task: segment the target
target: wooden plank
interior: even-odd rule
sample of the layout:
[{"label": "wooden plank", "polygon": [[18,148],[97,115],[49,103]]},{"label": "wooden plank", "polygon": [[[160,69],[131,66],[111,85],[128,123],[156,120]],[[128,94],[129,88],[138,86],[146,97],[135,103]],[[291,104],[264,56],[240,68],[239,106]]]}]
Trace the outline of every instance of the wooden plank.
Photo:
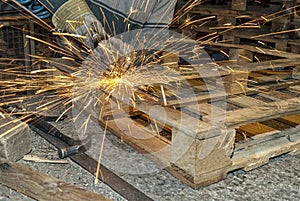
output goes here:
[{"label": "wooden plank", "polygon": [[250,51],[242,49],[232,48],[229,51],[229,60],[233,61],[239,64],[250,63],[248,62],[253,62],[253,53]]},{"label": "wooden plank", "polygon": [[200,103],[202,104],[197,104],[189,105],[182,108],[194,114],[200,116],[198,117],[202,116],[202,120],[208,123],[211,123],[211,121],[215,121],[218,120],[214,117],[217,116],[221,117],[225,116],[226,110],[224,110],[221,108],[215,105],[213,104],[215,103]]},{"label": "wooden plank", "polygon": [[201,139],[204,138],[204,139],[208,137],[205,133],[212,127],[207,123],[205,122],[186,114],[174,109],[168,107],[164,107],[157,105],[152,105],[149,103],[146,104],[142,103],[137,103],[134,107],[146,114],[147,114],[152,118],[162,123],[172,127],[174,129],[176,129],[194,138],[196,137]]},{"label": "wooden plank", "polygon": [[248,96],[236,96],[238,97],[229,98],[228,101],[230,103],[236,105],[240,107],[251,107],[256,106],[263,105],[266,103],[262,101]]},{"label": "wooden plank", "polygon": [[281,67],[294,66],[300,65],[300,59],[296,58],[292,59],[279,59],[267,61],[261,62],[257,62],[240,65],[229,65],[229,67],[237,71],[257,71],[267,69],[272,69]]},{"label": "wooden plank", "polygon": [[252,145],[247,145],[243,147],[240,145],[238,150],[234,151],[232,159],[232,165],[228,171],[242,168],[247,171],[268,163],[270,158],[286,153],[290,152],[294,152],[300,149],[300,126],[296,126],[298,127],[291,128],[287,130],[280,132],[274,135],[264,137],[258,144],[254,139]]},{"label": "wooden plank", "polygon": [[224,92],[220,91],[216,91],[218,90],[214,91],[209,94],[196,96],[188,98],[179,99],[173,100],[169,100],[167,103],[168,106],[173,106],[177,107],[181,106],[182,107],[189,104],[194,103],[203,103],[208,102],[211,100],[224,100],[227,95]]},{"label": "wooden plank", "polygon": [[[194,66],[200,70],[200,73],[203,78],[206,77],[222,76],[231,74],[233,72],[245,72],[243,73],[254,71],[258,71],[266,69],[282,68],[283,67],[296,66],[300,65],[300,60],[299,58],[295,58],[291,59],[290,58],[286,59],[279,59],[260,62],[256,62],[244,64],[243,65],[235,64],[230,64],[225,66],[227,67],[210,68],[203,66],[198,66],[200,67]],[[231,71],[227,70],[229,69],[233,69]]]},{"label": "wooden plank", "polygon": [[[190,104],[199,103],[203,103],[208,102],[212,100],[214,101],[225,100],[226,97],[229,98],[237,94],[241,94],[240,93],[235,93],[227,94],[222,91],[215,90],[215,91],[210,92],[210,94],[202,95],[197,95],[193,97],[173,100],[169,100],[166,104],[170,107],[182,107]],[[256,87],[255,85],[251,88],[247,88],[245,92],[246,92],[247,95],[253,95],[262,92],[264,92],[272,90],[283,89],[287,88],[291,86],[299,85],[300,81],[296,80],[291,80],[293,81],[289,81],[282,83],[273,83],[263,86]],[[299,89],[295,88],[293,89],[297,90]]]},{"label": "wooden plank", "polygon": [[281,121],[285,123],[293,126],[300,125],[300,114],[296,114],[296,115],[285,116],[280,118],[279,121]]},{"label": "wooden plank", "polygon": [[247,137],[251,137],[257,135],[268,133],[276,131],[277,130],[269,126],[267,126],[258,122],[257,123],[253,123],[245,125],[243,125],[238,128],[237,132],[245,134]]},{"label": "wooden plank", "polygon": [[275,101],[287,99],[288,99],[296,97],[290,94],[285,93],[278,91],[268,91],[270,92],[266,92],[258,94],[259,96],[270,99],[271,100]]},{"label": "wooden plank", "polygon": [[268,120],[271,119],[278,118],[285,115],[295,114],[299,112],[300,110],[300,98],[294,98],[287,100],[283,100],[275,102],[267,103],[263,105],[259,106],[256,106],[248,108],[244,108],[237,110],[231,111],[227,111],[226,124],[229,127],[237,127],[247,123],[251,123]]},{"label": "wooden plank", "polygon": [[300,86],[298,85],[294,86],[290,86],[289,89],[291,91],[295,93],[300,93]]},{"label": "wooden plank", "polygon": [[[110,131],[116,135],[123,141],[124,141],[136,149],[141,153],[144,153],[156,162],[165,167],[170,165],[170,142],[162,137],[158,135],[154,127],[153,129],[145,127],[129,118],[120,118],[118,119],[114,119],[107,121],[107,127]],[[103,126],[106,122],[100,122]]]},{"label": "wooden plank", "polygon": [[83,189],[73,185],[64,182],[33,170],[29,168],[13,162],[0,158],[0,182],[6,186],[19,192],[35,199],[43,201],[50,200],[56,200],[67,201],[71,200],[76,201],[80,201],[84,200],[88,201],[101,200],[105,201],[109,199],[97,194],[89,192]]},{"label": "wooden plank", "polygon": [[287,80],[292,78],[292,76],[291,75],[287,75],[283,74],[284,75],[273,75],[261,76],[252,78],[252,80],[253,80],[259,83],[275,82],[277,82]]},{"label": "wooden plank", "polygon": [[212,42],[208,42],[207,45],[222,47],[234,48],[238,48],[265,55],[269,55],[279,57],[292,59],[295,58],[300,58],[300,54],[293,53],[284,51],[277,50],[254,46],[248,45],[244,45],[228,43]]},{"label": "wooden plank", "polygon": [[225,110],[221,109],[221,108],[214,105],[215,104],[205,103],[200,103],[202,104],[198,104],[188,105],[184,107],[183,108],[200,116],[205,115],[211,115],[213,113],[218,114],[225,113]]}]

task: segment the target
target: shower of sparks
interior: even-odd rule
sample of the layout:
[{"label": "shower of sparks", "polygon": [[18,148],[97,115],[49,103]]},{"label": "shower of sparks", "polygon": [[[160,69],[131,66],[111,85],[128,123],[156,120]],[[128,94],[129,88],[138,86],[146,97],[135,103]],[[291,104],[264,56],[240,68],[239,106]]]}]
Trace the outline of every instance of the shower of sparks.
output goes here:
[{"label": "shower of sparks", "polygon": [[[47,115],[51,111],[61,110],[56,120],[60,119],[74,107],[79,107],[81,115],[88,105],[100,105],[98,115],[101,120],[104,106],[111,101],[116,101],[119,108],[122,101],[133,107],[138,102],[149,101],[147,94],[151,94],[151,101],[164,106],[168,106],[168,97],[178,96],[168,89],[180,84],[183,75],[193,75],[194,69],[188,66],[181,66],[177,69],[168,67],[168,63],[162,66],[160,64],[164,56],[158,56],[160,52],[155,52],[150,55],[139,52],[131,53],[120,58],[116,57],[114,62],[108,66],[102,67],[102,63],[95,58],[97,54],[82,44],[86,37],[75,33],[59,33],[50,25],[46,21],[38,19],[32,12],[31,16],[23,15],[26,19],[31,19],[33,15],[36,22],[55,36],[60,38],[60,43],[45,39],[45,36],[32,33],[28,30],[23,30],[26,36],[26,40],[32,41],[45,46],[45,50],[62,56],[61,61],[50,59],[46,56],[37,55],[30,55],[32,62],[31,67],[20,64],[26,61],[14,58],[0,58],[1,69],[0,74],[0,118],[5,118],[5,113],[12,115],[24,115],[24,120],[32,114],[41,115]],[[299,6],[289,8],[236,25],[224,23],[218,26],[209,27],[206,35],[197,36],[198,44],[223,43],[227,44],[225,40],[220,40],[220,36],[234,30],[260,30],[264,24],[293,14]],[[197,19],[186,17],[188,12],[201,5],[202,1],[196,0],[190,0],[176,12],[171,25],[178,26],[179,30],[194,28],[199,30],[218,18],[214,15],[207,16]],[[300,31],[300,28],[252,36],[251,39],[267,36]],[[100,168],[100,162],[107,125],[106,121],[105,131],[96,176],[96,180],[101,173]],[[91,65],[83,62],[88,55],[96,61]],[[154,126],[153,131],[159,135],[158,122],[153,118]],[[124,22],[128,24],[128,18],[136,13],[132,8]],[[150,0],[140,0],[147,10]],[[242,14],[235,19],[249,19],[249,15]],[[236,81],[245,93],[247,92],[243,83]],[[260,46],[269,48],[265,42],[257,41]],[[81,127],[85,132],[87,125],[87,121]],[[109,27],[114,34],[116,30],[113,22],[113,27]],[[107,48],[104,54],[110,54],[111,49]],[[75,65],[75,61],[81,63],[81,68]],[[223,55],[229,57],[228,53],[220,50]],[[229,66],[225,66],[232,72],[236,71]],[[262,48],[256,47],[262,53],[266,52]],[[180,51],[184,52],[186,47],[182,46]],[[7,131],[18,128],[23,125],[19,125]],[[108,24],[105,15],[103,21]],[[80,106],[73,103],[84,103]],[[5,26],[1,23],[0,30]],[[29,13],[31,11],[24,9]],[[93,100],[89,100],[92,96]],[[23,6],[17,3],[21,7]]]}]

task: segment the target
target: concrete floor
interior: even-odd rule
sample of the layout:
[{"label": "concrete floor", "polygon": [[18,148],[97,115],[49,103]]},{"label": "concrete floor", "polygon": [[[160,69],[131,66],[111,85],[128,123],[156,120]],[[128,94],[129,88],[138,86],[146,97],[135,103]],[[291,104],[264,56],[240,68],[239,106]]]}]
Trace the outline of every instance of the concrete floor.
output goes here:
[{"label": "concrete floor", "polygon": [[[136,175],[121,173],[119,175],[137,188],[143,191],[149,196],[155,200],[180,200],[184,201],[197,200],[299,200],[300,196],[300,155],[284,155],[271,160],[269,164],[248,172],[241,171],[237,171],[229,174],[227,179],[203,188],[195,190],[184,184],[173,177],[167,172],[163,170],[148,174]],[[100,182],[95,186],[93,175],[87,172],[71,161],[67,164],[50,164],[31,162],[20,160],[19,163],[30,167],[39,171],[73,184],[80,186],[92,192],[98,193],[114,200],[124,200],[122,197],[113,191],[107,186]],[[43,139],[35,135],[34,146],[32,154],[49,158],[57,158],[57,151]],[[0,201],[13,201],[18,200],[31,201],[32,199],[22,195],[0,184]]]}]

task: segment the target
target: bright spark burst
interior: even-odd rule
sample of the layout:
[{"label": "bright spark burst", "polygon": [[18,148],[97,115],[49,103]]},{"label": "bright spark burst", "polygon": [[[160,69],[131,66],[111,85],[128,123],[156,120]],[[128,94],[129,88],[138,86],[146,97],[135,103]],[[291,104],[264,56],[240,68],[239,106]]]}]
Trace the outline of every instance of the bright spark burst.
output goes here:
[{"label": "bright spark burst", "polygon": [[[54,60],[44,56],[38,55],[30,55],[33,61],[31,66],[24,66],[19,63],[25,61],[14,58],[0,58],[0,65],[5,67],[0,70],[1,77],[0,84],[0,110],[0,117],[5,118],[4,112],[8,112],[12,115],[28,115],[32,114],[45,115],[53,110],[60,110],[59,119],[73,107],[72,102],[90,103],[89,97],[93,97],[95,104],[104,105],[111,100],[122,101],[128,99],[127,105],[134,106],[135,102],[144,101],[149,101],[145,94],[159,91],[158,92],[163,97],[153,96],[152,101],[165,106],[168,104],[168,96],[176,95],[168,91],[169,85],[179,84],[183,79],[181,75],[185,73],[192,74],[193,69],[188,67],[179,67],[179,71],[166,65],[162,67],[160,64],[163,56],[158,56],[160,52],[154,52],[149,55],[143,52],[138,52],[118,58],[108,66],[103,67],[101,62],[97,61],[97,55],[91,50],[81,43],[86,37],[75,33],[61,33],[53,32],[54,28],[44,21],[39,19],[34,19],[47,30],[52,31],[53,35],[60,37],[60,44],[40,38],[26,29],[25,31],[27,39],[40,43],[45,45],[47,50],[51,51],[52,53],[61,55],[61,60]],[[196,38],[200,44],[208,44],[213,41],[222,42],[226,41],[219,41],[220,35],[225,34],[236,29],[260,29],[264,23],[270,22],[288,15],[286,11],[291,10],[295,10],[297,6],[254,19],[239,25],[224,24],[224,26],[212,27],[208,28],[213,31],[206,35]],[[199,6],[203,2],[196,0],[189,0],[186,5],[177,11],[172,22],[172,25],[180,24],[178,29],[185,29],[192,26],[201,29],[207,24],[217,19],[215,15],[207,16],[199,19],[185,18],[188,12]],[[253,36],[252,38],[299,31],[299,29],[293,29],[262,35]],[[84,61],[88,54],[96,62],[91,65],[85,65]],[[138,11],[132,9],[125,20],[128,24],[128,18]],[[245,19],[249,17],[248,15],[240,15],[235,19]],[[149,4],[149,0],[140,0],[144,4],[146,9]],[[78,68],[74,61],[81,61],[82,67]],[[158,133],[157,123],[154,118],[155,124],[153,130]],[[115,27],[108,27],[115,33]],[[107,55],[111,50],[110,48],[106,48]],[[229,57],[228,53],[222,52],[225,56]],[[83,106],[78,107],[83,110],[87,107]],[[266,44],[258,41],[263,46],[267,46]],[[181,51],[185,51],[185,47],[181,47]],[[0,29],[5,26],[0,23]],[[235,70],[228,67],[233,73]],[[105,15],[103,21],[107,21]],[[90,95],[97,91],[96,95]],[[98,112],[102,115],[102,110]]]}]

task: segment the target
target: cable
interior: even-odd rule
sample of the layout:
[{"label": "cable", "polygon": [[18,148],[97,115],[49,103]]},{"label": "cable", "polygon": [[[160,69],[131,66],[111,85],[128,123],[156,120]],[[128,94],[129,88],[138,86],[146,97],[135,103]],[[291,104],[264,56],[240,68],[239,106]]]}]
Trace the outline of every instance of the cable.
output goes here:
[{"label": "cable", "polygon": [[38,0],[17,0],[17,2],[18,2],[25,7],[31,12],[38,17],[42,19],[44,19],[50,17],[51,15],[46,8],[39,3]]}]

